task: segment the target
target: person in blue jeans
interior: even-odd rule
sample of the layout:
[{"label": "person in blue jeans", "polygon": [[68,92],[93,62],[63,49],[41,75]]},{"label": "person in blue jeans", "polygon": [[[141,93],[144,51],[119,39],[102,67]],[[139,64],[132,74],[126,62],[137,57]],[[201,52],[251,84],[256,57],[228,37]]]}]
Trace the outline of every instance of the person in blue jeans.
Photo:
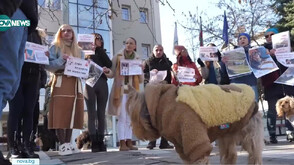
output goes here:
[{"label": "person in blue jeans", "polygon": [[[0,33],[0,95],[0,120],[1,118],[2,111],[6,105],[7,101],[12,99],[14,96],[18,87],[20,80],[21,69],[24,61],[24,53],[25,43],[27,39],[28,31],[28,27],[12,27],[5,31]],[[22,20],[29,19],[31,24],[30,29],[35,29],[38,23],[38,12],[34,10],[37,9],[37,4],[35,0],[0,0],[0,15],[6,15],[12,19]],[[7,160],[6,161],[0,151],[0,165],[12,164]]]}]

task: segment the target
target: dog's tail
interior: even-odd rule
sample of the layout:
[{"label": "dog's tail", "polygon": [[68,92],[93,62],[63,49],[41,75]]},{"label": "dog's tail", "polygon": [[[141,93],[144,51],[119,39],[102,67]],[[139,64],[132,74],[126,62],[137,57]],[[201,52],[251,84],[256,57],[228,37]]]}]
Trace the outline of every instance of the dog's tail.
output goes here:
[{"label": "dog's tail", "polygon": [[262,164],[262,152],[264,145],[264,131],[262,115],[260,112],[256,112],[258,113],[255,113],[249,121],[249,122],[242,130],[242,134],[245,136],[242,143],[242,147],[249,153],[248,162],[248,164]]}]

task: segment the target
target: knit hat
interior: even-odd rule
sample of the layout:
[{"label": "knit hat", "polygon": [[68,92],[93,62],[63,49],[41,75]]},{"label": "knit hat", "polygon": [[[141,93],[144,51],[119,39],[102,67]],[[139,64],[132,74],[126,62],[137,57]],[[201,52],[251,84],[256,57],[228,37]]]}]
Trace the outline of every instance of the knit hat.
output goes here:
[{"label": "knit hat", "polygon": [[181,45],[178,45],[174,47],[174,51],[177,57],[182,51],[186,50],[186,48],[185,47]]},{"label": "knit hat", "polygon": [[248,41],[248,43],[249,45],[251,41],[250,36],[248,33],[240,33],[238,37],[238,42],[239,40],[239,39],[242,35],[243,36],[247,37]]},{"label": "knit hat", "polygon": [[266,30],[265,35],[269,32],[274,32],[272,33],[276,34],[278,33],[278,29],[276,28],[270,28]]}]

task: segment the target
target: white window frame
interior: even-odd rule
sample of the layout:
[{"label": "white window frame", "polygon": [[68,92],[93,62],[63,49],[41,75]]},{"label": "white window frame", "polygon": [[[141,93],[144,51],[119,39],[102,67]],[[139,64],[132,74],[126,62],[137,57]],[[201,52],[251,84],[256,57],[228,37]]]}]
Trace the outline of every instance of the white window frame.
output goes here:
[{"label": "white window frame", "polygon": [[[149,44],[142,43],[144,44],[141,45],[142,49],[142,59],[148,59],[151,53],[151,45]],[[147,49],[147,53],[146,51]]]},{"label": "white window frame", "polygon": [[[122,20],[129,21],[131,20],[131,7],[126,5],[122,5],[122,10],[121,8],[122,16]],[[129,13],[125,13],[125,11],[127,12]]]}]

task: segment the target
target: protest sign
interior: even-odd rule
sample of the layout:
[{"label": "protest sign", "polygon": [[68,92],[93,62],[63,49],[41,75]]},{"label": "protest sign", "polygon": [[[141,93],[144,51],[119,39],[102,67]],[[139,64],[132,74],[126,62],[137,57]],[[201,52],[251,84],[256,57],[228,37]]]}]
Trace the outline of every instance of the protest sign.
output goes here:
[{"label": "protest sign", "polygon": [[209,46],[211,47],[200,47],[199,50],[199,56],[202,61],[218,61],[217,51],[218,51],[217,47],[213,47]]},{"label": "protest sign", "polygon": [[279,69],[274,61],[271,57],[270,55],[266,54],[266,50],[265,47],[261,46],[262,47],[258,47],[250,49],[249,50],[249,64],[256,78],[258,78],[270,73]]},{"label": "protest sign", "polygon": [[227,60],[226,65],[225,64],[227,71],[228,75],[230,78],[239,77],[250,74],[251,72],[251,70],[248,64],[245,53],[244,48],[239,48],[232,50],[224,52],[223,51],[224,58],[228,59]]},{"label": "protest sign", "polygon": [[48,51],[48,47],[46,46],[41,45],[30,42],[26,42],[24,54],[24,61],[27,62],[35,63],[40,64],[44,64],[49,65],[49,60],[47,56],[45,54],[46,51]]},{"label": "protest sign", "polygon": [[177,77],[180,82],[194,82],[196,81],[195,76],[195,70],[192,68],[185,67],[179,66],[178,67]]},{"label": "protest sign", "polygon": [[294,67],[294,52],[289,52],[287,53],[281,53],[275,54],[276,57],[279,62],[283,65],[287,67]]},{"label": "protest sign", "polygon": [[290,36],[289,31],[284,32],[278,33],[272,36],[272,40],[273,48],[274,49],[276,50],[275,54],[283,53],[287,53],[291,51]]},{"label": "protest sign", "polygon": [[98,65],[95,62],[91,61],[90,60],[90,65],[89,74],[88,78],[85,79],[86,84],[90,85],[88,86],[94,87],[94,86],[103,73],[103,68]]},{"label": "protest sign", "polygon": [[93,48],[95,44],[95,38],[93,34],[78,34],[78,38],[77,40],[78,44],[82,49],[86,56],[87,55],[94,55],[95,53],[93,49]]},{"label": "protest sign", "polygon": [[120,75],[126,76],[133,75],[142,75],[143,71],[142,73],[142,61],[140,60],[133,60],[121,59],[120,62]]},{"label": "protest sign", "polygon": [[162,81],[166,78],[167,74],[167,70],[155,72],[156,71],[152,70],[150,72],[150,78],[149,83],[158,83]]},{"label": "protest sign", "polygon": [[65,75],[77,77],[82,78],[88,78],[90,65],[89,63],[90,63],[89,61],[74,57],[70,56],[69,56],[65,65],[64,75],[65,73]]},{"label": "protest sign", "polygon": [[291,67],[287,69],[275,82],[275,83],[287,85],[292,86],[294,86],[294,67]]}]

